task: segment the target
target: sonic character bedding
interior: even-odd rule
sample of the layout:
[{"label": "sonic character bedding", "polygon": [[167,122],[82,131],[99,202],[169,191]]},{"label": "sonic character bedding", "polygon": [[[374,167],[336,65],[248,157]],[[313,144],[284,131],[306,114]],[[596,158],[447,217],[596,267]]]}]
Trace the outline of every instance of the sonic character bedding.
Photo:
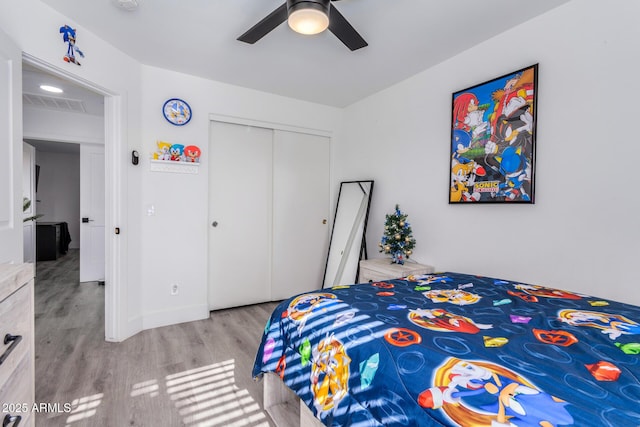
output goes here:
[{"label": "sonic character bedding", "polygon": [[344,286],[302,294],[284,301],[275,309],[265,328],[253,370],[254,377],[274,371],[304,402],[322,423],[328,426],[544,426],[640,426],[640,307],[541,286],[455,273],[440,273],[381,282]]}]

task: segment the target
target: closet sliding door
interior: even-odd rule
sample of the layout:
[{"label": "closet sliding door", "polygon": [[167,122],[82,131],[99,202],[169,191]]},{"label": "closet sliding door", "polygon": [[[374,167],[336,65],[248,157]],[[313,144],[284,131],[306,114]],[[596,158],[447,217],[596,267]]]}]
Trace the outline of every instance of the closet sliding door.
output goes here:
[{"label": "closet sliding door", "polygon": [[329,164],[330,160],[329,141],[326,137],[293,132],[275,131],[274,140],[274,198],[272,300],[284,299],[301,292],[321,289],[328,246],[329,229],[328,225],[329,205]]},{"label": "closet sliding door", "polygon": [[329,211],[329,137],[212,121],[209,168],[209,306],[211,310],[282,299],[304,291],[320,289],[328,243],[329,229],[327,222]]},{"label": "closet sliding door", "polygon": [[271,254],[272,196],[272,147],[273,131],[269,129],[212,121],[210,129],[209,172],[209,306],[211,310],[268,301],[270,297]]}]

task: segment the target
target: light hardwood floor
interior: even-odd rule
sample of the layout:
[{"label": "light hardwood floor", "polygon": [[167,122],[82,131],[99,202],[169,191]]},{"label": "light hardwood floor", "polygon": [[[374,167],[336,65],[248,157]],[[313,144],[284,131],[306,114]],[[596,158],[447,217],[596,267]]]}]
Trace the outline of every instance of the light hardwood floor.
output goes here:
[{"label": "light hardwood floor", "polygon": [[[121,343],[104,342],[104,287],[94,282],[78,283],[79,251],[73,250],[56,261],[37,262],[35,296],[36,402],[50,404],[48,410],[36,414],[36,426],[148,426],[153,427],[176,426],[236,426],[265,427],[274,425],[262,409],[262,382],[255,382],[250,375],[254,358],[265,323],[276,303],[268,303],[212,312],[210,319],[143,331]],[[72,410],[66,413],[64,404],[70,404]]]}]

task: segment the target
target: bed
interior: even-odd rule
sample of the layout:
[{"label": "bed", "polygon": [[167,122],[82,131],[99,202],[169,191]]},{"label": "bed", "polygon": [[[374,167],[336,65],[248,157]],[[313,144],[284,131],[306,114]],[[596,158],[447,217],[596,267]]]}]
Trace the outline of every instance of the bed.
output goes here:
[{"label": "bed", "polygon": [[[279,303],[266,324],[253,369],[256,380],[266,374],[285,385],[299,397],[303,410],[317,419],[317,425],[342,426],[640,426],[640,307],[562,290],[492,278],[445,272],[380,282],[343,286],[298,295]],[[603,293],[608,284],[603,279]],[[265,400],[273,394],[267,390]]]}]

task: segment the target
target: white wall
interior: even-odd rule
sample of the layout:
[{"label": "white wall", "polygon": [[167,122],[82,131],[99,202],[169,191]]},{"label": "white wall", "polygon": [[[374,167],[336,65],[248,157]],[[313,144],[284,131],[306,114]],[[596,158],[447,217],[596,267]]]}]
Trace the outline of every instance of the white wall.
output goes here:
[{"label": "white wall", "polygon": [[80,248],[80,154],[66,153],[56,153],[36,150],[36,162],[40,167],[40,173],[37,195],[37,213],[43,215],[39,220],[46,222],[67,222],[71,239],[69,248]]},{"label": "white wall", "polygon": [[104,117],[87,114],[68,112],[64,112],[32,107],[33,108],[23,108],[23,131],[25,139],[30,139],[81,143],[104,144]]},{"label": "white wall", "polygon": [[[208,181],[209,131],[210,115],[241,118],[270,123],[286,124],[309,129],[319,129],[330,132],[338,126],[341,115],[341,109],[328,107],[238,87],[144,65],[142,71],[143,106],[142,111],[143,137],[135,148],[140,152],[139,172],[143,189],[138,215],[141,221],[140,236],[145,243],[141,259],[144,309],[144,327],[149,328],[208,316],[207,285],[209,216],[208,211]],[[199,146],[203,152],[198,173],[194,175],[149,171],[150,160],[158,140],[187,145],[192,144]],[[185,126],[173,126],[163,118],[161,108],[165,100],[177,96],[188,102],[194,112],[191,121]],[[181,286],[178,295],[170,296],[170,286],[176,282]],[[155,207],[155,215],[147,216],[149,206]],[[231,286],[242,286],[240,277],[239,282]],[[232,181],[228,191],[234,191]]]},{"label": "white wall", "polygon": [[[376,180],[367,238],[370,255],[376,256],[385,213],[391,213],[396,202],[408,214],[417,242],[414,259],[443,270],[480,274],[563,288],[640,304],[635,268],[640,256],[640,223],[637,219],[640,200],[636,194],[637,170],[635,156],[637,142],[632,129],[640,83],[636,73],[640,63],[638,50],[640,2],[603,2],[596,0],[573,1],[494,38],[439,65],[345,109],[345,125],[336,144],[336,180],[371,176]],[[539,63],[537,134],[536,205],[448,205],[451,113],[451,93],[535,63]]]}]

